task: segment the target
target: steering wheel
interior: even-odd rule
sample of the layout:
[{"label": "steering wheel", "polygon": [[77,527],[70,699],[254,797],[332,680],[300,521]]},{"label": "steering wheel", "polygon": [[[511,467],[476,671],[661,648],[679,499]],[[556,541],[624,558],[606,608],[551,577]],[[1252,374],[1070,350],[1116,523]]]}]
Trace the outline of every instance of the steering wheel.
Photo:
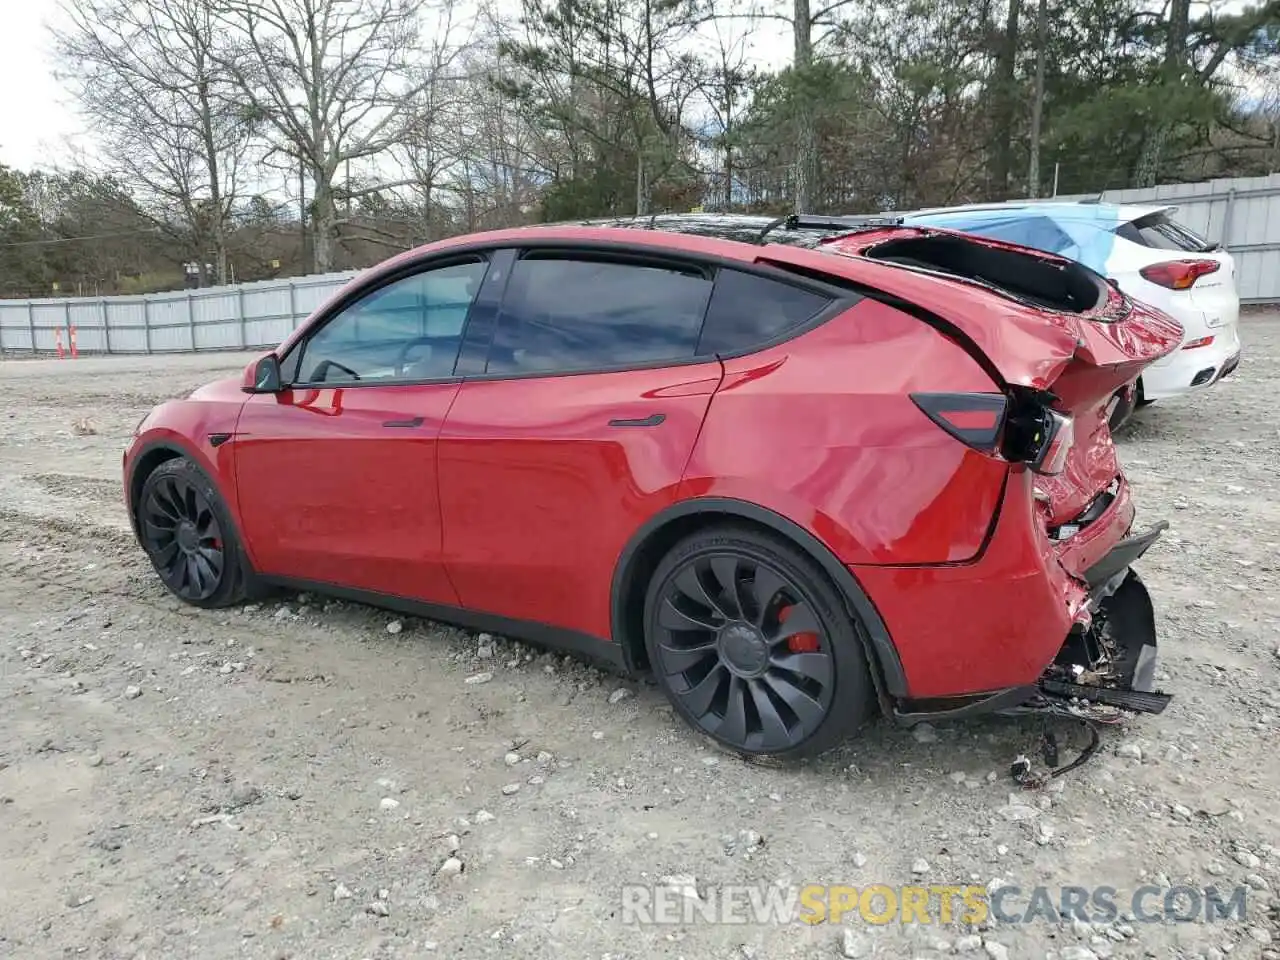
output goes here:
[{"label": "steering wheel", "polygon": [[437,337],[423,336],[407,341],[401,349],[396,361],[395,375],[398,379],[404,377],[405,365],[410,350],[416,346],[425,344],[430,345],[440,338]]},{"label": "steering wheel", "polygon": [[328,382],[328,373],[330,369],[336,369],[349,375],[351,379],[356,380],[361,379],[358,373],[342,364],[332,360],[326,359],[320,362],[312,372],[313,381]]}]

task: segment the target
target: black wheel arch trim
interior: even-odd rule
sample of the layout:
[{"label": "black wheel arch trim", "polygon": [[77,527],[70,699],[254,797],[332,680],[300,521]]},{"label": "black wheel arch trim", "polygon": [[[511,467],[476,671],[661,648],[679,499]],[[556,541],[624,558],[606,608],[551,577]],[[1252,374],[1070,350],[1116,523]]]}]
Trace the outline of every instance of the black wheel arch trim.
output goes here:
[{"label": "black wheel arch trim", "polygon": [[[132,458],[124,482],[130,523],[136,538],[141,539],[137,521],[138,499],[145,481],[137,482],[138,466],[146,461],[159,450],[171,455],[164,459],[184,458],[194,464],[209,480],[222,498],[231,525],[242,551],[246,550],[237,519],[231,511],[223,492],[215,477],[209,475],[200,458],[188,445],[174,439],[165,438],[148,441],[141,445]],[[217,434],[210,434],[210,446],[219,446],[211,440]]]},{"label": "black wheel arch trim", "polygon": [[[627,637],[625,602],[637,557],[646,542],[669,523],[699,514],[727,515],[758,523],[783,536],[814,559],[838,588],[850,612],[861,621],[868,656],[877,690],[899,699],[907,697],[906,678],[898,652],[880,615],[852,573],[824,543],[795,522],[775,512],[748,501],[722,497],[693,497],[669,506],[645,522],[626,544],[615,566],[611,587],[611,632],[623,654],[628,672],[640,672]],[[882,709],[890,706],[882,701]]]}]

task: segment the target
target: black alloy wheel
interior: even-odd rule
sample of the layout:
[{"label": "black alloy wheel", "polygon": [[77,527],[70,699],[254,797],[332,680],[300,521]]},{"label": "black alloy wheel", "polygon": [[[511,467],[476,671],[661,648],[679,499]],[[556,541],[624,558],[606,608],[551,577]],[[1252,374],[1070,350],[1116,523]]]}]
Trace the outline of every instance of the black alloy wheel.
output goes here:
[{"label": "black alloy wheel", "polygon": [[188,479],[180,476],[166,476],[150,488],[142,509],[142,526],[145,545],[162,578],[172,591],[183,599],[193,601],[205,600],[216,591],[224,575],[225,563],[224,543],[220,526],[209,503]]},{"label": "black alloy wheel", "polygon": [[180,457],[161,463],[145,480],[138,499],[137,518],[141,543],[166,587],[183,601],[202,607],[217,607],[239,602],[247,596],[246,568],[242,560],[238,542],[216,488],[204,473],[191,461]]},{"label": "black alloy wheel", "polygon": [[[870,684],[860,643],[836,593],[808,558],[786,544],[752,531],[729,530],[697,535],[677,546],[659,566],[650,587],[647,611],[646,645],[656,679],[688,722],[727,746],[744,753],[797,756],[821,751],[855,728],[868,714]],[[839,677],[841,697],[835,697]]]}]

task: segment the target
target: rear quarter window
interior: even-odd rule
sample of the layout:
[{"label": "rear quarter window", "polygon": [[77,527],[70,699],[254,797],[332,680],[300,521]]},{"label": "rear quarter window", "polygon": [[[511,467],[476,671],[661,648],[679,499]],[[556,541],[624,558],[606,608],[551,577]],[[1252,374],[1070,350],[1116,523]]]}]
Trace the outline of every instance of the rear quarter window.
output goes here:
[{"label": "rear quarter window", "polygon": [[701,355],[743,353],[759,347],[806,323],[832,304],[830,297],[783,282],[731,269],[721,269],[717,277],[697,350]]}]

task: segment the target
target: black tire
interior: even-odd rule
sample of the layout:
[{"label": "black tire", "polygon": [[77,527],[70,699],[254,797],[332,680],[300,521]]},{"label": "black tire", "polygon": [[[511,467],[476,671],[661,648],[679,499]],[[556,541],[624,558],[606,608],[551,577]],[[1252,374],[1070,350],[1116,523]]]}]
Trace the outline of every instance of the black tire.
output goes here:
[{"label": "black tire", "polygon": [[[877,701],[862,642],[841,595],[812,558],[783,539],[751,528],[723,525],[696,533],[677,543],[660,562],[648,586],[645,604],[645,645],[655,678],[680,715],[693,727],[740,755],[792,759],[820,754],[850,737],[870,716]],[[723,585],[731,578],[735,586],[730,592]]]},{"label": "black tire", "polygon": [[245,601],[250,572],[230,516],[214,484],[196,464],[180,456],[160,464],[144,481],[137,505],[137,521],[142,545],[166,588],[185,603],[204,608],[220,608]]}]

